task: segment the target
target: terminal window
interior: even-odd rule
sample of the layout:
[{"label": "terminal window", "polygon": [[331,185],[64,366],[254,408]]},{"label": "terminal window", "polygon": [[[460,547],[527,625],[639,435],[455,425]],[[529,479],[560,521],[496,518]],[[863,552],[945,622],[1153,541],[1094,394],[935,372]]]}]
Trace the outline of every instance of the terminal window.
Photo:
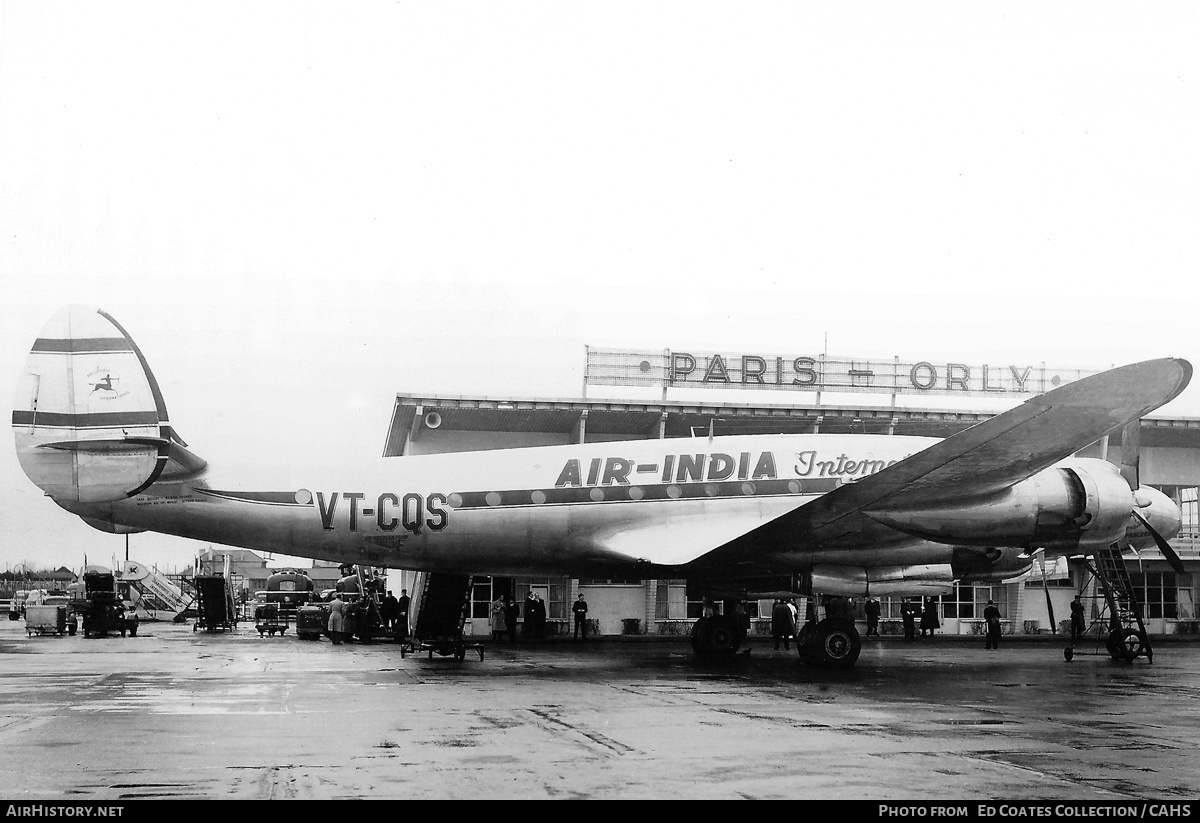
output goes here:
[{"label": "terminal window", "polygon": [[1136,598],[1141,602],[1145,616],[1149,618],[1192,619],[1196,617],[1193,595],[1193,576],[1189,574],[1179,575],[1172,572],[1151,572],[1147,573],[1131,573],[1130,578]]}]

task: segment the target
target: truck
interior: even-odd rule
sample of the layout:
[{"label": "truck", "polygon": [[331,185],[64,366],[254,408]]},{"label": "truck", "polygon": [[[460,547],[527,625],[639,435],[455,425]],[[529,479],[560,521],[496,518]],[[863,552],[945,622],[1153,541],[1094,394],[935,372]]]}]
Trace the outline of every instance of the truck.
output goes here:
[{"label": "truck", "polygon": [[303,569],[286,568],[276,570],[267,578],[266,589],[255,592],[255,599],[258,604],[276,604],[279,614],[285,619],[295,616],[300,608],[314,600],[314,583]]},{"label": "truck", "polygon": [[115,575],[110,571],[101,567],[91,567],[83,573],[86,597],[82,613],[82,629],[85,638],[95,636],[102,637],[111,632],[119,632],[121,636],[136,636],[139,622],[136,615],[127,615],[124,604],[118,597]]}]

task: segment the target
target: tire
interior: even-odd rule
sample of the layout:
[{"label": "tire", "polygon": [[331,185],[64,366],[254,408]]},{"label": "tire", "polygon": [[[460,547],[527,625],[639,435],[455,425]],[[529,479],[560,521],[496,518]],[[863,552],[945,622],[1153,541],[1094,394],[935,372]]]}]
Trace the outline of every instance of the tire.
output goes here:
[{"label": "tire", "polygon": [[729,655],[736,653],[741,644],[741,637],[732,620],[720,618],[710,618],[712,622],[708,632],[708,639],[709,651],[716,654]]},{"label": "tire", "polygon": [[709,654],[712,650],[711,638],[712,628],[712,618],[702,617],[696,621],[692,628],[690,641],[693,651],[698,655],[702,655]]},{"label": "tire", "polygon": [[[1127,631],[1123,629],[1117,629],[1110,632],[1106,640],[1106,648],[1113,660],[1124,662],[1128,662],[1133,660],[1135,655],[1131,649],[1126,643],[1126,639]],[[1137,632],[1133,630],[1129,630],[1136,638]]]},{"label": "tire", "polygon": [[852,624],[823,621],[817,625],[815,634],[816,650],[819,662],[824,665],[839,668],[849,668],[855,665],[861,651],[861,642],[858,632]]},{"label": "tire", "polygon": [[1066,647],[1064,650],[1064,657],[1067,662],[1072,661],[1074,652],[1072,647]]},{"label": "tire", "polygon": [[129,637],[136,637],[138,632],[138,622],[135,620],[128,625],[128,633]]}]

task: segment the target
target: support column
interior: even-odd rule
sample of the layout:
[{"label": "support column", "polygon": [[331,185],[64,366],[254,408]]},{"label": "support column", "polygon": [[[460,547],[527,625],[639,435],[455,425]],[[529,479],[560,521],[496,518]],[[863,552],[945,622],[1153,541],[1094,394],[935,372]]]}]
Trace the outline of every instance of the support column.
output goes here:
[{"label": "support column", "polygon": [[657,634],[657,604],[658,580],[646,580],[643,582],[644,592],[644,602],[645,604],[643,625],[645,634]]},{"label": "support column", "polygon": [[586,422],[589,411],[585,409],[580,412],[579,418],[572,432],[572,441],[578,444],[582,444],[586,442]]}]

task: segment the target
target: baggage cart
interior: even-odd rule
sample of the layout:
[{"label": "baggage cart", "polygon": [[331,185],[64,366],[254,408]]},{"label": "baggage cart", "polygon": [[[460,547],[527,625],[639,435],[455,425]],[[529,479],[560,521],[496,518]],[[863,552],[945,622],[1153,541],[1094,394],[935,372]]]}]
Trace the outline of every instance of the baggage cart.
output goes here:
[{"label": "baggage cart", "polygon": [[49,634],[61,636],[69,631],[68,610],[66,605],[34,605],[26,607],[26,628],[28,636]]},{"label": "baggage cart", "polygon": [[282,614],[277,602],[260,603],[255,608],[255,614],[256,628],[261,637],[265,635],[274,636],[277,632],[281,636],[286,632],[289,622],[286,614]]}]

